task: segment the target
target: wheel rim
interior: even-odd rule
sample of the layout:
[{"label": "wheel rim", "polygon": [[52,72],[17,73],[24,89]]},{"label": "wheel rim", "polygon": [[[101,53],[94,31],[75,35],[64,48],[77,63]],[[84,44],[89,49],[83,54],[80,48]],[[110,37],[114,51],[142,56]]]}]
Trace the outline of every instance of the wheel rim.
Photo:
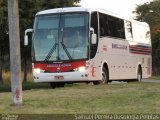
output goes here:
[{"label": "wheel rim", "polygon": [[138,81],[141,81],[142,77],[142,74],[140,68],[139,68],[137,77]]},{"label": "wheel rim", "polygon": [[101,82],[102,84],[106,83],[107,80],[107,76],[105,71],[104,70],[103,68],[102,75],[102,81]]},{"label": "wheel rim", "polygon": [[138,77],[138,81],[141,81],[141,75],[139,73]]}]

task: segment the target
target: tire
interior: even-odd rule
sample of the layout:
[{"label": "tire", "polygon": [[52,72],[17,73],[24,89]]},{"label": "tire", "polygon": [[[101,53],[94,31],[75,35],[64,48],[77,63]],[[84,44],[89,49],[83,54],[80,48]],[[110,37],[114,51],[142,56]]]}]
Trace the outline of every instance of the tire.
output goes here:
[{"label": "tire", "polygon": [[137,77],[137,81],[139,81],[139,83],[142,79],[142,70],[140,66],[138,68]]},{"label": "tire", "polygon": [[53,89],[56,88],[56,83],[54,82],[50,82],[50,85]]},{"label": "tire", "polygon": [[63,82],[59,82],[61,83],[56,83],[56,86],[59,87],[64,87],[65,83]]},{"label": "tire", "polygon": [[102,73],[102,80],[93,82],[94,85],[103,84],[105,84],[109,82],[109,77],[107,69],[104,67],[103,66]]},{"label": "tire", "polygon": [[65,83],[62,82],[62,83],[51,82],[50,85],[53,89],[57,87],[64,87]]}]

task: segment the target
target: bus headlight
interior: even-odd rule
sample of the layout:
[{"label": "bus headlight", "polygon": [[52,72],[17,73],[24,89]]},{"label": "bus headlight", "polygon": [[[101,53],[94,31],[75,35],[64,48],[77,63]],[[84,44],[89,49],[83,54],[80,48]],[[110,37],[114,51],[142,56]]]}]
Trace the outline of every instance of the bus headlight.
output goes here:
[{"label": "bus headlight", "polygon": [[79,66],[78,71],[85,71],[85,67],[80,67]]},{"label": "bus headlight", "polygon": [[84,67],[80,67],[73,70],[76,71],[81,71],[79,72],[85,71],[86,68]]},{"label": "bus headlight", "polygon": [[40,69],[41,68],[36,68],[32,70],[34,71],[32,72],[39,73],[43,73],[45,71]]}]

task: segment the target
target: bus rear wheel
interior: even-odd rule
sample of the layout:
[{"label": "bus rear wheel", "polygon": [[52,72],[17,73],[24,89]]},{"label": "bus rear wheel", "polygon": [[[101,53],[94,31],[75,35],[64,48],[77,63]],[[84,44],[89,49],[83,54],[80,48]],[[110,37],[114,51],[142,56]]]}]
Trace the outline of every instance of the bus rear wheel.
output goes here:
[{"label": "bus rear wheel", "polygon": [[102,73],[102,80],[93,82],[94,85],[103,84],[104,84],[108,83],[109,79],[109,77],[107,69],[104,67],[103,66]]}]

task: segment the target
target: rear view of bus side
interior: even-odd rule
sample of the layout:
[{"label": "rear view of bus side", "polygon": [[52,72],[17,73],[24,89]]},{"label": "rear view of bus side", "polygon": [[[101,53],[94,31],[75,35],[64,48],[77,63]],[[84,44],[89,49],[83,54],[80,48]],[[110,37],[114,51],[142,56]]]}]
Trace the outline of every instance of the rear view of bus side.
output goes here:
[{"label": "rear view of bus side", "polygon": [[[98,11],[100,12],[95,12],[91,13],[91,26],[99,37],[98,36],[98,41],[96,45],[97,49],[96,51],[96,49],[91,47],[91,51],[95,51],[91,53],[91,64],[93,65],[94,71],[94,76],[96,76],[100,75],[99,71],[102,71],[102,76],[108,77],[108,79],[106,80],[121,80],[136,79],[140,81],[143,78],[147,78],[151,76],[152,63],[151,53],[152,51],[150,33],[150,29],[147,23],[130,20],[118,17],[116,17],[110,13],[106,13],[105,11]],[[102,81],[104,82],[108,82],[109,81]],[[104,71],[102,70],[105,69]]]},{"label": "rear view of bus side", "polygon": [[151,76],[152,66],[152,59],[151,57],[152,51],[150,33],[150,29],[147,23],[140,22],[124,18],[107,11],[99,9],[95,9],[79,7],[71,7],[67,8],[60,8],[42,11],[38,12],[35,19],[34,26],[33,30],[31,29],[26,30],[25,35],[25,41],[27,44],[27,32],[33,31],[32,44],[33,75],[35,82],[49,82],[52,87],[59,86],[69,82],[73,83],[76,82],[92,82],[95,84],[103,84],[109,82],[109,80],[139,80],[139,81],[143,78],[147,78]]}]

